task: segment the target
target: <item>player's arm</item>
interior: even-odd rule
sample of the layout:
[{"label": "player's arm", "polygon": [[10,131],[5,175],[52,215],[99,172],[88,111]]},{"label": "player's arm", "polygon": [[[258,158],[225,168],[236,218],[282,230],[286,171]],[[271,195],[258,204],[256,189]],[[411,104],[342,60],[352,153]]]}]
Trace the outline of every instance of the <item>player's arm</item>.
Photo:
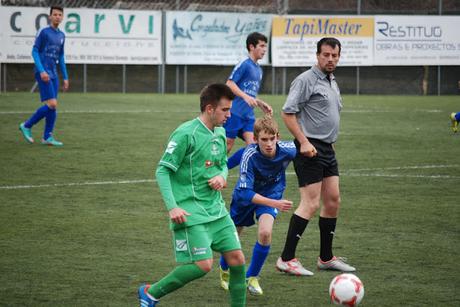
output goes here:
[{"label": "player's arm", "polygon": [[227,181],[228,173],[227,160],[226,155],[224,155],[223,160],[222,162],[221,160],[221,165],[223,165],[221,174],[214,177],[208,180],[208,185],[213,189],[218,191],[222,190],[227,187]]},{"label": "player's arm", "polygon": [[234,94],[240,97],[247,103],[252,107],[254,107],[258,106],[258,104],[257,100],[253,97],[247,94],[239,88],[237,84],[232,80],[228,79],[226,83],[227,86],[231,89]]},{"label": "player's arm", "polygon": [[42,81],[47,82],[49,81],[49,76],[47,72],[45,70],[43,66],[40,58],[39,51],[41,48],[42,43],[43,45],[42,31],[40,31],[37,35],[36,39],[35,40],[34,45],[32,49],[32,57],[34,61],[34,64],[36,68],[40,75]]},{"label": "player's arm", "polygon": [[265,197],[257,193],[255,193],[251,200],[252,203],[260,205],[263,205],[279,209],[279,210],[284,212],[289,210],[292,208],[293,202],[285,199],[278,200]]},{"label": "player's arm", "polygon": [[62,74],[63,80],[63,86],[64,90],[67,90],[69,88],[69,84],[68,75],[65,62],[64,49],[64,43],[60,51],[59,60],[60,69]]},{"label": "player's arm", "polygon": [[173,192],[171,181],[171,174],[177,171],[182,163],[190,143],[187,133],[177,129],[171,136],[166,149],[158,165],[156,172],[156,176],[157,182],[170,218],[175,223],[180,224],[186,221],[186,215],[191,215],[177,205]]},{"label": "player's arm", "polygon": [[290,132],[297,140],[301,144],[300,153],[310,158],[316,156],[316,148],[311,144],[306,136],[305,136],[298,123],[296,115],[300,110],[299,108],[299,104],[304,98],[304,92],[306,85],[300,80],[297,79],[292,82],[288,97],[284,106],[281,116],[287,128]]},{"label": "player's arm", "polygon": [[156,179],[162,196],[166,207],[168,211],[170,219],[176,224],[180,224],[186,221],[186,216],[191,215],[181,208],[177,206],[174,195],[172,189],[171,181],[170,176],[171,169],[162,165],[159,165],[156,171]]}]

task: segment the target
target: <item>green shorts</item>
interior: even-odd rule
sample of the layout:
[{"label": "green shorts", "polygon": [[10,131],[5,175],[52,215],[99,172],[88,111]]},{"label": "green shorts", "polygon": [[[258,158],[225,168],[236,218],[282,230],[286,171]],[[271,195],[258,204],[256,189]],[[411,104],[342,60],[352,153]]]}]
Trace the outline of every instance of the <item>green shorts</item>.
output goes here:
[{"label": "green shorts", "polygon": [[208,223],[195,225],[181,229],[173,230],[173,244],[176,260],[179,263],[190,263],[202,260],[213,258],[212,252],[215,251],[220,253],[224,253],[229,251],[241,249],[241,246],[235,226],[229,215]]}]

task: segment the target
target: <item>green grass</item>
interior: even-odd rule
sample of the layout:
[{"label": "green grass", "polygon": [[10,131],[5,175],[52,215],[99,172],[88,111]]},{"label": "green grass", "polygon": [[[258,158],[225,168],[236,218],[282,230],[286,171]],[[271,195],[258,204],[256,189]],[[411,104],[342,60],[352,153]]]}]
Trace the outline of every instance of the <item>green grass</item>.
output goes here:
[{"label": "green grass", "polygon": [[[159,279],[174,267],[166,212],[153,179],[154,170],[169,135],[180,123],[195,116],[198,109],[198,95],[176,95],[62,94],[55,136],[66,144],[62,149],[25,144],[17,128],[38,106],[36,94],[0,94],[0,306],[137,306],[136,290],[140,283]],[[459,97],[365,96],[345,96],[340,138],[337,147],[341,173],[342,208],[334,242],[335,254],[347,257],[366,287],[362,306],[460,306],[458,293],[460,282],[460,211],[459,206],[460,166],[460,133],[455,135],[450,131],[448,116],[452,111],[460,111]],[[274,264],[282,249],[290,214],[282,214],[275,224],[272,249],[261,275],[264,297],[248,297],[248,306],[328,306],[328,285],[336,272],[317,272],[313,278],[300,278],[283,275],[274,270]],[[227,296],[219,287],[218,271],[216,266],[207,276],[162,299],[161,306],[226,306]],[[299,245],[297,255],[307,268],[314,268],[319,248],[317,217],[311,222]],[[285,197],[298,203],[299,197],[291,167]],[[245,253],[249,258],[256,232],[254,227],[247,230],[242,238]],[[278,117],[284,96],[264,96],[274,107]],[[43,122],[34,128],[35,139],[40,140]],[[283,139],[291,137],[281,123]],[[229,187],[234,185],[236,173],[233,169]],[[137,183],[119,183],[130,180],[151,180]],[[231,188],[224,193],[229,204]]]}]

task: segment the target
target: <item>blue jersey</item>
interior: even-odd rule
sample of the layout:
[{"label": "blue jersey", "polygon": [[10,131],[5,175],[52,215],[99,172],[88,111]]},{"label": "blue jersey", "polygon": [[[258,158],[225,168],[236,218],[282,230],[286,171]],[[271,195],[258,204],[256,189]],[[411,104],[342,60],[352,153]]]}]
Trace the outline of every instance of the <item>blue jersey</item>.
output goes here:
[{"label": "blue jersey", "polygon": [[[260,66],[249,58],[236,65],[231,74],[229,79],[236,83],[236,84],[242,91],[250,96],[255,98],[258,94],[261,85],[263,72]],[[254,118],[254,113],[253,108],[248,105],[241,97],[237,96],[233,101],[233,104],[231,109],[231,113],[238,116],[242,118]]]},{"label": "blue jersey", "polygon": [[236,200],[239,205],[249,205],[256,192],[257,193],[270,199],[281,199],[286,186],[286,179],[285,172],[290,162],[296,155],[296,148],[293,142],[288,142],[280,141],[278,143],[275,157],[270,159],[264,156],[261,152],[257,144],[248,145],[242,157],[240,168],[240,175],[233,194],[233,200]]},{"label": "blue jersey", "polygon": [[67,74],[64,61],[64,52],[65,34],[57,28],[56,29],[50,26],[41,29],[37,34],[33,48],[32,54],[35,64],[35,72],[40,73],[45,71],[48,73],[49,77],[53,79],[58,77],[56,67],[59,62],[64,79],[67,80]]}]

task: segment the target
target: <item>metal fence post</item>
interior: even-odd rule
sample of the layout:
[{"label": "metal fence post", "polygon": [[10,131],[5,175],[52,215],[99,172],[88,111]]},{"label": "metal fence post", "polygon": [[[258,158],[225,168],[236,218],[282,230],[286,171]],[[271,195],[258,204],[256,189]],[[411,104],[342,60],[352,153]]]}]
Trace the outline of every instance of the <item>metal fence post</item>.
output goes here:
[{"label": "metal fence post", "polygon": [[[438,65],[437,70],[437,95],[440,96],[441,94],[441,67],[442,66]],[[442,15],[442,0],[438,0],[438,9],[439,15]]]},{"label": "metal fence post", "polygon": [[184,65],[184,78],[183,82],[184,82],[183,87],[183,91],[186,95],[187,94],[188,88],[187,89],[188,77],[188,66],[186,65]]},{"label": "metal fence post", "polygon": [[[356,69],[356,95],[360,95],[360,66],[357,66]],[[358,0],[357,3],[357,15],[361,15],[361,0]]]},{"label": "metal fence post", "polygon": [[126,92],[126,64],[123,64],[122,67],[122,93],[125,94]]},{"label": "metal fence post", "polygon": [[87,65],[85,62],[83,65],[83,93],[87,93]]}]

